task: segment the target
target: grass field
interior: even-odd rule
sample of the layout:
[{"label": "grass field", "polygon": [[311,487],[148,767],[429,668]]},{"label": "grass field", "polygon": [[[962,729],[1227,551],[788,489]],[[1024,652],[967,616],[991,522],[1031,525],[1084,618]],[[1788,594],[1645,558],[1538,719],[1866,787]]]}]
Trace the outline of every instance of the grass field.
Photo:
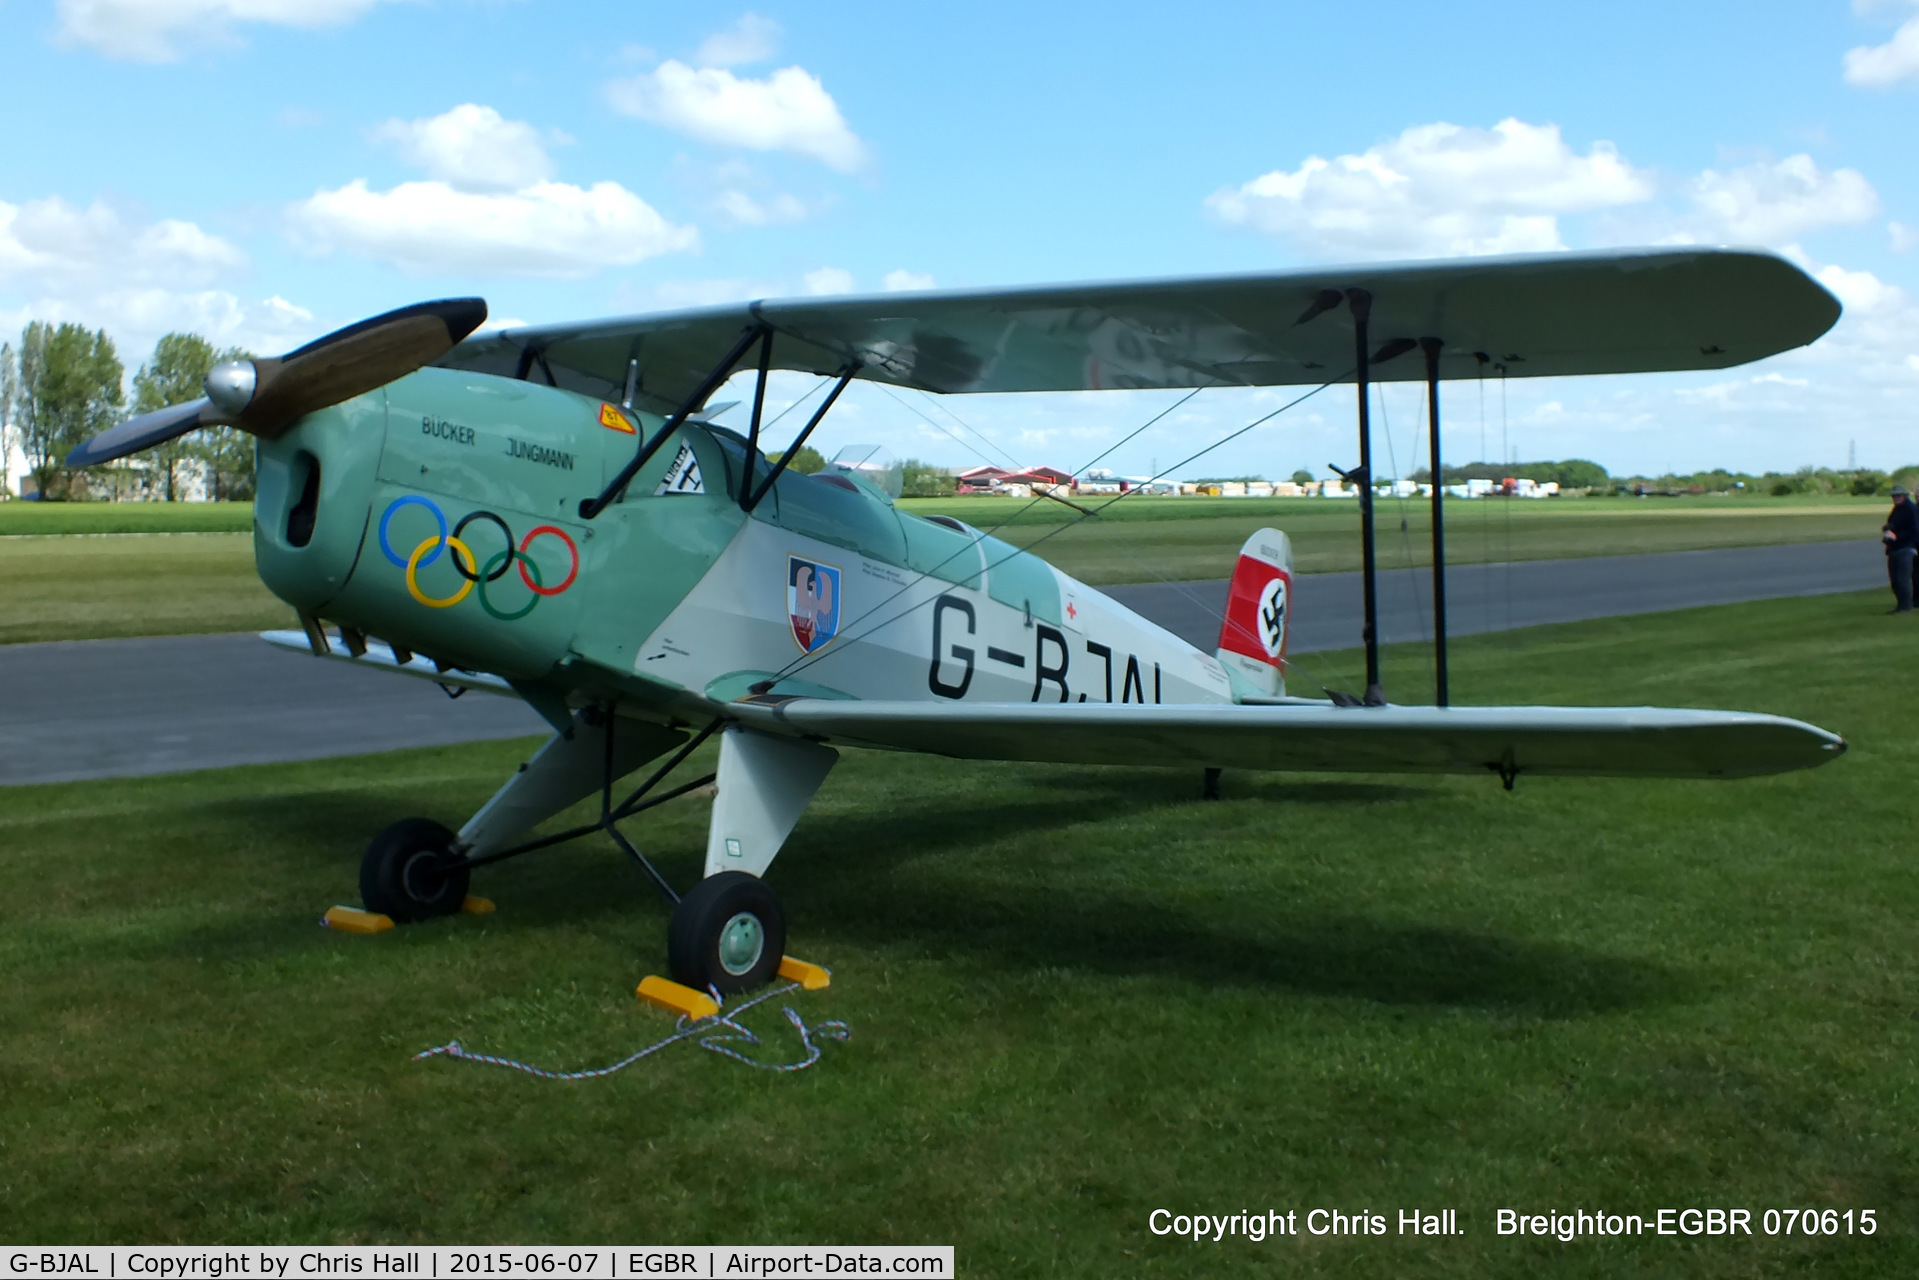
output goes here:
[{"label": "grass field", "polygon": [[[293,625],[291,611],[270,596],[253,575],[247,534],[207,532],[191,537],[0,536],[0,643],[207,632]],[[1128,499],[1090,523],[1066,528],[1075,513],[1057,504],[998,499],[907,501],[910,511],[954,513],[984,529],[1011,519],[1002,536],[1041,554],[1081,580],[1096,583],[1221,578],[1248,534],[1270,523],[1288,531],[1303,572],[1358,568],[1357,514],[1353,503],[1323,500]],[[1449,564],[1873,538],[1885,513],[1879,500],[1719,499],[1656,500],[1619,499],[1453,503],[1449,509]],[[247,527],[251,509],[244,504],[44,504],[0,503],[0,533],[184,532],[202,525]],[[1388,567],[1429,563],[1429,537],[1421,504],[1405,504],[1406,531],[1401,533],[1399,505],[1381,502],[1380,562]]]},{"label": "grass field", "polygon": [[0,536],[149,533],[248,533],[252,525],[253,503],[164,503],[156,502],[96,503],[26,502],[0,502]]},{"label": "grass field", "polygon": [[0,540],[0,643],[221,632],[297,625],[293,610],[268,592],[255,574],[251,534],[208,533],[177,536],[124,536],[108,537],[28,536]]},{"label": "grass field", "polygon": [[[1203,805],[1188,773],[982,765],[849,752],[771,874],[793,920],[793,952],[834,967],[833,989],[792,1001],[808,1020],[847,1019],[855,1034],[798,1077],[754,1072],[683,1043],[608,1080],[563,1085],[411,1053],[450,1040],[556,1067],[601,1066],[668,1032],[629,992],[663,952],[663,911],[609,847],[570,847],[479,874],[501,910],[358,939],[313,927],[320,908],[351,897],[368,834],[405,814],[461,821],[523,757],[516,743],[5,792],[0,838],[0,1235],[10,1242],[376,1241],[953,1242],[963,1275],[1771,1275],[1908,1276],[1919,1266],[1919,1094],[1913,1088],[1919,968],[1911,855],[1915,630],[1872,592],[1580,624],[1457,642],[1454,681],[1462,699],[1740,706],[1803,716],[1851,738],[1847,757],[1813,773],[1731,784],[1446,779],[1227,776],[1227,799]],[[1874,1237],[1525,1241],[1493,1234],[1496,1208],[1641,1213],[1685,1206],[1878,1210]],[[1177,1241],[1146,1231],[1158,1207],[1181,1211],[1457,1208],[1466,1236]],[[677,879],[696,875],[706,810],[687,799],[634,830]],[[776,1061],[798,1056],[795,1037],[770,1007],[750,1015]],[[1388,689],[1423,688],[1423,653],[1389,650]]]},{"label": "grass field", "polygon": [[[998,535],[1017,546],[1030,547],[1075,577],[1093,584],[1225,577],[1237,550],[1253,531],[1268,524],[1288,532],[1301,572],[1331,572],[1359,568],[1359,523],[1356,502],[1318,499],[1127,498],[1093,518],[1076,523],[1079,514],[1055,502],[1000,499],[909,500],[901,505],[923,514],[946,513],[988,530],[1005,522]],[[1477,500],[1446,504],[1447,561],[1462,564],[1874,538],[1890,503],[1877,499],[1694,498],[1676,499]],[[1381,499],[1375,504],[1380,563],[1388,568],[1431,564],[1429,506],[1425,501]],[[1083,506],[1111,499],[1086,498]]]}]

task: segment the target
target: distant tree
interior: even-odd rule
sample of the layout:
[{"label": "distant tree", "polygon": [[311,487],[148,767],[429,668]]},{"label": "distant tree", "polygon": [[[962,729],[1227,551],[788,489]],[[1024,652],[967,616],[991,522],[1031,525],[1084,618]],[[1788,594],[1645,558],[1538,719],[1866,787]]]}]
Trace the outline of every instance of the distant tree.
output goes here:
[{"label": "distant tree", "polygon": [[1304,485],[1312,483],[1316,477],[1309,470],[1301,469],[1292,473],[1291,480],[1294,484]]},{"label": "distant tree", "polygon": [[[143,414],[200,399],[205,372],[216,362],[212,345],[194,333],[168,333],[159,340],[152,357],[133,378],[134,413]],[[192,456],[192,444],[184,436],[147,450],[146,464],[161,482],[163,500],[176,502],[181,470]]]},{"label": "distant tree", "polygon": [[1851,473],[1849,489],[1853,495],[1867,496],[1884,491],[1890,492],[1890,477],[1884,473],[1872,470],[1864,470]]},{"label": "distant tree", "polygon": [[110,427],[120,415],[124,401],[123,384],[124,369],[105,330],[91,331],[69,322],[54,326],[36,320],[25,328],[18,357],[18,428],[21,444],[40,495],[50,498],[73,497],[73,478],[63,464],[67,454],[91,436]]},{"label": "distant tree", "polygon": [[1548,478],[1555,480],[1564,488],[1606,488],[1610,486],[1611,478],[1606,468],[1592,461],[1574,458],[1551,464],[1556,470],[1556,474]]},{"label": "distant tree", "polygon": [[[788,469],[805,474],[815,474],[825,469],[826,461],[822,454],[810,446],[802,446],[795,455]],[[784,454],[775,454],[773,459],[777,460]]]},{"label": "distant tree", "polygon": [[906,459],[901,464],[902,482],[901,497],[939,497],[954,494],[956,487],[955,477],[944,470],[914,459]]},{"label": "distant tree", "polygon": [[232,426],[214,426],[193,432],[195,455],[207,468],[212,501],[246,501],[254,498],[256,481],[256,442],[254,437]]},{"label": "distant tree", "polygon": [[[254,469],[254,438],[233,427],[204,427],[151,450],[146,457],[154,474],[163,480],[165,500],[174,502],[182,465],[192,459],[204,465],[213,500],[252,496]],[[161,337],[150,360],[134,378],[135,412],[146,413],[199,399],[204,393],[204,378],[214,366],[228,361],[252,358],[241,349],[218,350],[198,334],[174,332]]]},{"label": "distant tree", "polygon": [[11,343],[0,343],[0,497],[11,492],[11,478],[9,472],[13,434],[13,425],[18,388],[17,364]]}]

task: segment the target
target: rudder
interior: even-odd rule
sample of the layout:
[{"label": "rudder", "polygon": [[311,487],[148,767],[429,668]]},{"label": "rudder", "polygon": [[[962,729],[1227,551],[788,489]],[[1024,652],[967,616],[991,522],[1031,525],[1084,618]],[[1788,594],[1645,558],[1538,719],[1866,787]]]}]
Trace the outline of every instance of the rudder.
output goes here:
[{"label": "rudder", "polygon": [[1283,696],[1293,579],[1293,558],[1289,540],[1283,532],[1265,527],[1249,537],[1236,559],[1216,656],[1230,675],[1235,699]]}]

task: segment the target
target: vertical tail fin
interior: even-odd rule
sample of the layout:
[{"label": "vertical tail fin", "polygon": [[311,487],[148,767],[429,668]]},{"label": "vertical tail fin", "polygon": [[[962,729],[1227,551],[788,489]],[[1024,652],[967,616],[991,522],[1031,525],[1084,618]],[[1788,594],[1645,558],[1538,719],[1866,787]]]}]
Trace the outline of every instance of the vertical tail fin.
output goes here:
[{"label": "vertical tail fin", "polygon": [[1229,672],[1236,701],[1248,696],[1271,697],[1284,696],[1284,677],[1293,581],[1293,558],[1289,540],[1283,532],[1268,528],[1257,531],[1247,540],[1238,556],[1232,576],[1227,607],[1216,656]]}]

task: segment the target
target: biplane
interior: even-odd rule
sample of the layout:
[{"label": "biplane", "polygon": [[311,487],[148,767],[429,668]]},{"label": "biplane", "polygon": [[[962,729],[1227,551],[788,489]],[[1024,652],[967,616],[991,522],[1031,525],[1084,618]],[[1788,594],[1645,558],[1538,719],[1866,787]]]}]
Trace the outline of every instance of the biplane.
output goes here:
[{"label": "biplane", "polygon": [[[637,863],[671,908],[667,953],[673,978],[697,989],[744,990],[769,980],[786,948],[785,918],[765,874],[845,746],[1000,760],[1217,769],[1457,773],[1485,775],[1734,778],[1819,766],[1846,749],[1837,735],[1776,715],[1697,709],[1449,705],[1444,666],[1443,525],[1435,486],[1437,705],[1392,705],[1380,689],[1375,612],[1368,382],[1425,380],[1437,476],[1441,383],[1483,374],[1532,377],[1729,368],[1813,342],[1839,318],[1837,300],[1796,266],[1763,252],[1686,248],[1298,270],[1268,274],[864,297],[780,299],[629,318],[480,332],[487,306],[469,297],[410,306],[337,331],[279,358],[228,363],[211,371],[204,399],[122,422],[73,453],[76,467],[118,459],[206,424],[230,424],[258,438],[254,545],[261,580],[297,611],[304,629],[266,637],[329,659],[526,700],[554,734],[457,832],[425,817],[404,818],[371,838],[359,877],[366,908],[408,922],[457,911],[477,869],[599,831]],[[870,450],[853,450],[813,476],[787,466],[855,378],[937,394],[1357,384],[1358,463],[1366,610],[1366,694],[1308,698],[1287,693],[1287,634],[1297,588],[1284,532],[1262,529],[1238,553],[1216,651],[1197,649],[1043,561],[957,519],[897,507],[898,473]],[[716,783],[702,879],[680,893],[620,827],[648,807]],[[763,438],[768,378],[777,369],[821,375],[820,401],[776,458]],[[744,432],[713,422],[714,393],[739,373],[756,375]],[[528,833],[597,793],[598,819],[551,835]],[[716,772],[669,787],[672,771],[716,738]]]}]

